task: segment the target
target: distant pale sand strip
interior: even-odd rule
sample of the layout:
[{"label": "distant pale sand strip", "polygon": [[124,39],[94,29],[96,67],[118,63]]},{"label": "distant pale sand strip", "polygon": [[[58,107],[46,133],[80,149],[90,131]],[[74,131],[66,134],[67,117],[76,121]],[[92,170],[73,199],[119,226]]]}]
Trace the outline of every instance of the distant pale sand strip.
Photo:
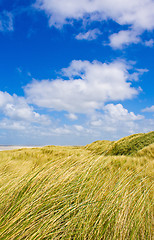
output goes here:
[{"label": "distant pale sand strip", "polygon": [[12,150],[16,149],[29,148],[33,148],[44,147],[42,146],[0,146],[0,151]]}]

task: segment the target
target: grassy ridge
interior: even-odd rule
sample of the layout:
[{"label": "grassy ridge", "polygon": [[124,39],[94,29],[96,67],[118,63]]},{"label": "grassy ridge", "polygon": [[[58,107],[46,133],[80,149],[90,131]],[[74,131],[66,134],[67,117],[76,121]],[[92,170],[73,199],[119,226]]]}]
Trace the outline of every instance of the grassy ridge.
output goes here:
[{"label": "grassy ridge", "polygon": [[113,142],[97,142],[85,147],[60,147],[50,146],[38,149],[26,149],[3,152],[0,152],[0,173],[1,177],[0,194],[0,240],[31,239],[71,239],[105,239],[116,240],[133,239],[152,239],[153,189],[153,159],[154,145],[151,144],[135,152],[134,156],[105,156],[106,152]]},{"label": "grassy ridge", "polygon": [[153,143],[154,143],[154,131],[147,133],[143,133],[131,135],[123,138],[117,141],[97,141],[91,144],[89,144],[85,147],[88,149],[92,152],[97,154],[114,155],[135,155],[138,151],[143,149],[144,147],[148,146]]},{"label": "grassy ridge", "polygon": [[111,148],[107,153],[107,155],[133,155],[137,153],[138,151],[151,144],[154,142],[154,132],[149,132],[151,133],[141,134],[137,134],[133,135],[123,138],[118,141],[115,142]]},{"label": "grassy ridge", "polygon": [[89,150],[92,154],[96,154],[100,155],[105,154],[108,150],[114,143],[115,142],[104,140],[100,140],[96,141],[92,143],[85,146],[85,149]]}]

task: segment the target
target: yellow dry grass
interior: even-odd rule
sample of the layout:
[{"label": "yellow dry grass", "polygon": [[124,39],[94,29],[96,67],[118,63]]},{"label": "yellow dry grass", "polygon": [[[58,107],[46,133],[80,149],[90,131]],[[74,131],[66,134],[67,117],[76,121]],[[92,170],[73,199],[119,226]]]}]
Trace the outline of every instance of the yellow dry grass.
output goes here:
[{"label": "yellow dry grass", "polygon": [[[91,149],[87,147],[64,147],[48,146],[43,148],[23,149],[4,152],[0,152],[0,240],[25,240],[40,239],[44,240],[52,239],[57,240],[62,239],[97,240],[132,240],[152,240],[153,208],[153,173],[154,157],[153,159],[154,144],[140,150],[133,156],[106,156],[97,152],[95,148]],[[102,148],[106,148],[109,142],[104,142]]]}]

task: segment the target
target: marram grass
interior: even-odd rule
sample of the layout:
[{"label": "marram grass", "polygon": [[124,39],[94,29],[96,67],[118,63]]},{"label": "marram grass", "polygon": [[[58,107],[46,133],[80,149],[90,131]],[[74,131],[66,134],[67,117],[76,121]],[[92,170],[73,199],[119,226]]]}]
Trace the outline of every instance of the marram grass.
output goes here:
[{"label": "marram grass", "polygon": [[26,240],[39,239],[46,240],[50,239],[57,240],[61,239],[100,240],[132,240],[152,240],[153,212],[153,159],[154,145],[152,144],[136,152],[134,156],[104,156],[99,153],[86,147],[58,147],[50,146],[38,149],[26,149],[3,152],[0,152],[0,174],[1,178],[0,187],[0,240]]}]

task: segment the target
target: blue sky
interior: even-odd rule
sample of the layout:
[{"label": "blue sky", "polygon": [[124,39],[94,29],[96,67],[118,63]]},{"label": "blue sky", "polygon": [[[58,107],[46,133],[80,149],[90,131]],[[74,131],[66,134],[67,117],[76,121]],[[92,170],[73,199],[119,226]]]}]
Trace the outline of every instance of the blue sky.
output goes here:
[{"label": "blue sky", "polygon": [[153,92],[154,70],[154,0],[124,0],[77,0],[27,0],[0,0],[0,144],[43,145],[51,144],[60,145],[81,145],[102,139],[115,140],[124,136],[140,132],[146,132],[154,130],[154,101]]}]

